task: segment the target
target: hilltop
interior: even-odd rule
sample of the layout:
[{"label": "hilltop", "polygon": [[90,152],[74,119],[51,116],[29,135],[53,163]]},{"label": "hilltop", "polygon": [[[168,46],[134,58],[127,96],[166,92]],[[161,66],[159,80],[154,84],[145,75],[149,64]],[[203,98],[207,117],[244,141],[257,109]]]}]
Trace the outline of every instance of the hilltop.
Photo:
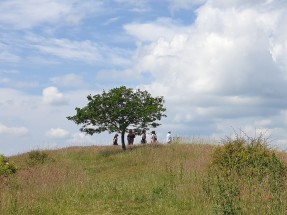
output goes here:
[{"label": "hilltop", "polygon": [[[122,151],[120,147],[113,146],[99,147],[95,146],[83,147],[72,147],[56,150],[41,151],[39,155],[45,155],[40,163],[28,161],[31,153],[27,153],[11,157],[10,161],[15,163],[20,168],[15,175],[0,178],[1,182],[1,190],[0,197],[1,203],[0,214],[74,214],[166,214],[213,214],[213,205],[203,189],[203,182],[214,151],[218,146],[206,144],[191,144],[149,145],[130,146],[126,151]],[[283,153],[277,154],[287,164],[287,156]]]}]

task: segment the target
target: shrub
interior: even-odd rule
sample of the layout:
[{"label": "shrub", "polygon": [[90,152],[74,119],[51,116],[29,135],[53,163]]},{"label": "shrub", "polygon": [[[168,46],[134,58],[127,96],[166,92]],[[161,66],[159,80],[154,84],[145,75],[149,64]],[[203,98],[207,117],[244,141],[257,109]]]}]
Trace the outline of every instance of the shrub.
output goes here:
[{"label": "shrub", "polygon": [[209,167],[207,179],[205,180],[204,189],[214,203],[214,209],[217,214],[258,214],[262,213],[273,214],[283,214],[286,209],[284,203],[284,199],[286,199],[286,173],[287,169],[285,164],[275,156],[275,152],[268,148],[267,141],[261,137],[257,138],[241,137],[237,136],[235,140],[230,139],[224,140],[224,145],[220,147],[214,152],[211,165]]},{"label": "shrub", "polygon": [[42,164],[49,160],[48,155],[47,153],[38,151],[39,150],[37,150],[29,152],[27,161],[28,165],[34,166],[32,165]]},{"label": "shrub", "polygon": [[8,159],[2,155],[0,155],[0,176],[2,175],[6,176],[10,174],[16,173],[17,168],[15,166],[13,163],[9,163]]}]

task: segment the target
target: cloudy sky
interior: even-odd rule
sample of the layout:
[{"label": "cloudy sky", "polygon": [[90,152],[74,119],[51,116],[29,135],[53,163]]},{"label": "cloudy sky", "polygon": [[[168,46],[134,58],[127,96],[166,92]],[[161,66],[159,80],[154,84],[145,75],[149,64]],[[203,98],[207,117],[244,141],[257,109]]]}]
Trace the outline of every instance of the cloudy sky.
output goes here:
[{"label": "cloudy sky", "polygon": [[73,145],[98,145],[111,144],[112,135],[107,134],[88,136],[79,133],[79,127],[65,117],[75,114],[75,107],[84,107],[87,103],[86,96],[123,85],[147,90],[154,96],[164,96],[166,101],[167,117],[157,129],[159,138],[163,139],[169,129],[174,136],[221,138],[229,136],[240,130],[252,136],[257,135],[261,132],[271,137],[271,144],[283,150],[287,148],[287,1],[281,0],[109,0],[0,0],[0,154],[11,155],[36,149],[57,148]]}]

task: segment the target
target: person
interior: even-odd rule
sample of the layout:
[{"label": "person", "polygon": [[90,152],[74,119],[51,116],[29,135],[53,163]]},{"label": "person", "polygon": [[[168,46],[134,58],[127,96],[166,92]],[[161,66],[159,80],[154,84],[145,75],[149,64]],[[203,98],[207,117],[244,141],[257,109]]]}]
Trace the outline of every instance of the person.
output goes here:
[{"label": "person", "polygon": [[144,129],[142,132],[141,138],[141,142],[142,144],[146,144],[146,132]]},{"label": "person", "polygon": [[166,136],[166,143],[171,143],[172,141],[171,131],[169,131]]},{"label": "person", "polygon": [[118,145],[118,134],[115,134],[114,138],[113,139],[113,145]]},{"label": "person", "polygon": [[128,134],[127,137],[128,145],[133,145],[135,137],[135,135],[131,129],[130,129]]},{"label": "person", "polygon": [[157,136],[155,131],[152,131],[151,134],[151,143],[156,143],[157,141]]}]

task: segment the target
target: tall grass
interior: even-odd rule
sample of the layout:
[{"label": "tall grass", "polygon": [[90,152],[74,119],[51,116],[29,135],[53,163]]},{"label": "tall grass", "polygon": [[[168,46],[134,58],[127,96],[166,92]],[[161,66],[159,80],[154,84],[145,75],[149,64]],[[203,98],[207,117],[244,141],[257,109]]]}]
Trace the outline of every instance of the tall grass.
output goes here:
[{"label": "tall grass", "polygon": [[[203,184],[216,146],[193,142],[193,144],[145,145],[129,147],[126,151],[122,151],[120,147],[113,146],[101,147],[74,147],[51,151],[44,151],[39,154],[45,155],[45,159],[36,165],[28,165],[29,153],[9,158],[20,168],[16,174],[0,178],[0,214],[15,214],[19,215],[44,214],[93,214],[165,214],[169,215],[180,214],[212,214],[214,210],[214,203],[205,192]],[[286,154],[280,154],[282,159],[286,159]]]},{"label": "tall grass", "polygon": [[208,159],[213,150],[213,146],[191,145],[173,145],[165,146],[161,144],[131,147],[125,153],[118,147],[77,147],[45,152],[49,157],[53,158],[53,162],[45,162],[40,165],[23,164],[29,157],[29,153],[11,158],[22,167],[14,176],[7,178],[1,178],[0,193],[1,206],[0,214],[102,214],[190,214],[190,210],[197,214],[209,214],[213,207],[206,200],[201,184],[202,176],[208,165]]},{"label": "tall grass", "polygon": [[256,138],[240,137],[238,136],[233,140],[229,138],[224,141],[224,146],[217,149],[213,155],[212,163],[209,168],[208,175],[206,179],[206,189],[207,193],[214,203],[214,212],[217,214],[274,214],[286,214],[287,210],[287,168],[285,163],[276,156],[275,151],[269,149],[266,139],[260,137]]}]

